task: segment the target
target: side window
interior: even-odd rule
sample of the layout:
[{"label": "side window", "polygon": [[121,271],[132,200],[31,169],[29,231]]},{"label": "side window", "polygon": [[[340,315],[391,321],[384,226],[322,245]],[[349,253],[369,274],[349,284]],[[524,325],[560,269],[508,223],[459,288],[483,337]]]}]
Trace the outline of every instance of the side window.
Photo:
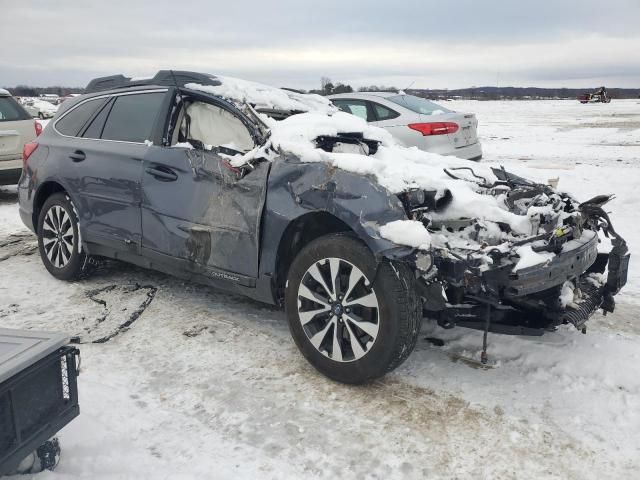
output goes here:
[{"label": "side window", "polygon": [[56,122],[55,127],[61,134],[69,136],[77,136],[81,129],[103,103],[104,105],[105,99],[101,98],[87,101],[79,105],[68,112],[59,120]]},{"label": "side window", "polygon": [[101,135],[101,139],[124,141],[140,143],[150,139],[155,122],[167,92],[155,92],[153,93],[146,93],[123,95],[117,96],[106,121]]},{"label": "side window", "polygon": [[367,121],[375,121],[370,112],[367,106],[367,102],[362,100],[348,99],[334,99],[333,102],[339,109],[347,113],[349,113],[359,117]]},{"label": "side window", "polygon": [[389,120],[395,118],[401,115],[400,114],[379,104],[374,102],[370,102],[375,112],[378,121]]},{"label": "side window", "polygon": [[111,101],[101,109],[81,135],[84,138],[100,139],[101,137],[105,122],[113,104],[113,101]]},{"label": "side window", "polygon": [[217,106],[197,101],[187,105],[186,110],[181,119],[179,135],[173,143],[177,141],[198,142],[204,147],[219,147],[223,146],[241,152],[246,152],[255,147],[254,141],[249,131],[242,121],[230,112]]}]

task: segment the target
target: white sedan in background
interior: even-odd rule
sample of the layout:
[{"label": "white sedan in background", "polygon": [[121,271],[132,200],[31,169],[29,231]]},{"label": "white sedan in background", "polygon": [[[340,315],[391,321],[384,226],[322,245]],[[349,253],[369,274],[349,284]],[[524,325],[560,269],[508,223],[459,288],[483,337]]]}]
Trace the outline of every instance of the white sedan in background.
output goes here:
[{"label": "white sedan in background", "polygon": [[482,148],[477,136],[477,120],[474,114],[457,113],[428,100],[416,96],[393,92],[358,92],[332,95],[328,97],[340,110],[361,117],[373,125],[386,129],[404,146],[414,146],[429,152],[472,160],[480,160],[482,156]]},{"label": "white sedan in background", "polygon": [[33,117],[37,117],[41,119],[52,118],[57,111],[58,107],[47,101],[36,99],[25,99],[23,105],[23,106],[29,113]]}]

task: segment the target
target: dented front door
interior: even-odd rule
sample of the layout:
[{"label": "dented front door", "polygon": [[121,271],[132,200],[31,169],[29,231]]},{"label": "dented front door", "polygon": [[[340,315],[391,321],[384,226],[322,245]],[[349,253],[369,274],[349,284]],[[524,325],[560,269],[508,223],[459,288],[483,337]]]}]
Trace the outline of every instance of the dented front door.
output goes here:
[{"label": "dented front door", "polygon": [[258,163],[255,169],[241,178],[230,168],[225,160],[214,152],[192,149],[153,146],[149,148],[144,160],[142,187],[142,247],[144,251],[160,254],[183,261],[189,269],[218,279],[238,281],[238,275],[250,278],[258,277],[258,247],[259,227],[264,200],[269,162]]}]

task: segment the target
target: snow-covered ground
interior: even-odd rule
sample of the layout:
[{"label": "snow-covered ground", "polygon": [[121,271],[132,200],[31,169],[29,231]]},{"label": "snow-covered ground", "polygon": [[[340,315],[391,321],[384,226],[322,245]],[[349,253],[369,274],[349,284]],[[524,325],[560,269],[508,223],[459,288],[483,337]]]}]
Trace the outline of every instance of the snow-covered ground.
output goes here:
[{"label": "snow-covered ground", "polygon": [[[608,205],[616,229],[628,240],[632,253],[629,283],[618,299],[618,310],[612,316],[592,318],[587,336],[569,328],[535,339],[490,335],[489,355],[496,368],[482,370],[464,359],[479,358],[482,333],[460,329],[445,331],[426,325],[415,352],[403,366],[380,381],[365,387],[347,387],[326,379],[308,366],[291,342],[283,312],[271,307],[112,261],[88,278],[76,283],[58,282],[46,272],[37,255],[34,238],[22,227],[17,213],[15,188],[0,187],[0,322],[2,326],[66,331],[82,338],[81,416],[60,433],[64,453],[57,471],[38,475],[44,479],[109,478],[491,478],[544,479],[636,478],[640,469],[640,324],[634,312],[640,304],[640,235],[637,213],[640,209],[640,106],[637,101],[614,101],[607,105],[584,105],[571,101],[527,102],[446,102],[448,108],[477,113],[485,155],[483,162],[501,164],[517,173],[543,181],[559,176],[559,188],[584,199],[599,193],[616,193],[618,198]],[[132,313],[149,304],[128,330],[118,331]],[[440,348],[425,340],[429,335],[446,341]],[[116,334],[107,343],[89,343]]]}]

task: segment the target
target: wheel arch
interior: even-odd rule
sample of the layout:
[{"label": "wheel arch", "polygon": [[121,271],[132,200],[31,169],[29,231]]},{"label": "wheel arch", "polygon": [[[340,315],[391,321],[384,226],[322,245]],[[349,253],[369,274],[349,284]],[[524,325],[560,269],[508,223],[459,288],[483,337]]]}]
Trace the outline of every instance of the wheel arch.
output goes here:
[{"label": "wheel arch", "polygon": [[279,240],[275,262],[274,281],[275,297],[278,303],[282,298],[287,279],[290,266],[297,255],[308,243],[323,236],[336,233],[342,233],[353,236],[363,243],[378,261],[383,257],[396,258],[407,254],[407,249],[393,245],[388,241],[372,234],[361,223],[348,221],[330,212],[322,210],[305,213],[290,221],[284,230]]},{"label": "wheel arch", "polygon": [[262,223],[260,265],[261,276],[268,278],[271,301],[280,303],[291,263],[296,254],[309,242],[321,236],[339,232],[349,233],[364,243],[378,261],[385,257],[394,259],[405,256],[413,250],[400,246],[380,236],[378,227],[394,220],[405,220],[407,216],[398,197],[379,184],[371,175],[363,175],[338,168],[322,162],[300,162],[296,157],[288,156],[281,161],[274,162],[270,174],[266,205]]},{"label": "wheel arch", "polygon": [[34,197],[32,219],[35,233],[38,234],[38,219],[43,205],[50,196],[56,193],[67,193],[67,189],[60,183],[54,180],[48,180],[39,186]]},{"label": "wheel arch", "polygon": [[303,247],[313,240],[325,235],[342,232],[355,235],[354,230],[342,220],[328,212],[324,211],[312,211],[304,214],[290,221],[283,232],[278,245],[276,257],[275,284],[277,297],[280,298],[286,282],[288,272],[293,260]]}]

